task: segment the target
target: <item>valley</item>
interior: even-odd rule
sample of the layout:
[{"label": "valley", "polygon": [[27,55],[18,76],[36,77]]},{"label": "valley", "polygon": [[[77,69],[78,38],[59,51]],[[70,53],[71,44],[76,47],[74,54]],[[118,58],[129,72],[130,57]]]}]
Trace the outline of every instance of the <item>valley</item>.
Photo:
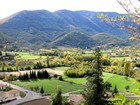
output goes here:
[{"label": "valley", "polygon": [[[132,26],[136,27],[138,19],[129,18],[126,14],[122,14],[114,12],[96,12],[84,10],[77,10],[75,11],[63,9],[51,12],[47,10],[26,10],[20,11],[12,15],[0,20],[0,94],[0,104],[17,105],[26,105],[33,103],[38,105],[38,101],[44,105],[45,101],[49,105],[59,105],[57,102],[55,103],[56,99],[62,101],[61,105],[85,105],[88,99],[93,99],[89,96],[95,96],[95,100],[90,102],[99,102],[103,101],[103,105],[140,105],[140,44],[136,33],[134,34],[126,31],[125,28],[138,32]],[[127,19],[126,23],[122,24],[121,28],[111,26],[104,21],[107,15],[110,22],[114,22],[116,25],[118,20],[124,22]],[[9,91],[14,89],[17,91],[16,96],[12,95],[7,95]],[[13,100],[10,100],[11,96]],[[72,101],[75,104],[71,104]],[[109,104],[105,104],[106,101]],[[11,90],[6,90],[7,88]],[[53,101],[55,104],[52,104]]]}]

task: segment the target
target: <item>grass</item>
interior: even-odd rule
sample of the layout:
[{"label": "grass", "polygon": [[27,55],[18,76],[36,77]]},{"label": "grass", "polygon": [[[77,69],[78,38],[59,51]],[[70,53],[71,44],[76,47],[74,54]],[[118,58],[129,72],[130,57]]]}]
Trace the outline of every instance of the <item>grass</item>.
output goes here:
[{"label": "grass", "polygon": [[129,86],[131,88],[129,90],[131,91],[136,90],[140,88],[140,83],[134,79],[132,78],[125,79],[125,76],[115,75],[115,74],[110,78],[108,79],[108,83],[109,81],[112,85],[112,89],[113,89],[115,85],[116,85],[119,91],[125,91],[125,86]]},{"label": "grass", "polygon": [[20,97],[22,97],[22,98],[26,96],[26,94],[24,92],[20,91]]},{"label": "grass", "polygon": [[127,61],[131,61],[133,60],[129,57],[112,57],[111,60],[121,60],[121,61],[125,59]]},{"label": "grass", "polygon": [[[125,76],[122,76],[114,74],[108,73],[103,73],[103,77],[104,81],[107,81],[111,83],[112,84],[112,88],[111,89],[113,90],[115,85],[116,85],[118,90],[121,91],[125,91],[125,86],[129,86],[129,88],[130,86],[129,91],[133,91],[138,90],[140,89],[140,83],[134,79],[132,78],[130,78],[126,79]],[[82,84],[86,82],[86,78],[85,77],[83,78],[70,78],[66,76],[63,76],[64,80],[73,82],[77,84]]]},{"label": "grass", "polygon": [[47,80],[49,79],[44,79],[42,80],[36,80],[24,81],[20,82],[22,81],[13,81],[12,83],[20,86],[23,87],[30,89],[30,87],[34,87],[39,86],[39,87],[43,86],[45,93],[49,94],[57,92],[55,91],[58,86],[61,88],[63,93],[74,91],[78,90],[83,89],[83,86],[76,84],[68,82],[62,81],[60,81],[55,79]]},{"label": "grass", "polygon": [[69,78],[68,76],[64,76],[63,74],[63,78],[65,81],[69,81],[77,84],[84,84],[86,82],[86,78],[85,77],[83,78]]},{"label": "grass", "polygon": [[42,56],[31,54],[28,52],[7,52],[9,53],[18,54],[19,55],[19,59],[25,60],[36,59],[42,58],[46,58],[46,56]]}]

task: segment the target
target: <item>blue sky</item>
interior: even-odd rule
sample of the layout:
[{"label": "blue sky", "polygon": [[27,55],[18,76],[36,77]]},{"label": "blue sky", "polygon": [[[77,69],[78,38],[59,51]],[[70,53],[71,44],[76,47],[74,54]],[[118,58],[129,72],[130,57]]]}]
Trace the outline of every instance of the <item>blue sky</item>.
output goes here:
[{"label": "blue sky", "polygon": [[87,10],[101,12],[114,12],[125,13],[125,11],[117,2],[117,0],[0,0],[0,19],[8,16],[19,11],[24,10],[36,10],[43,9],[48,10],[53,12],[54,11],[62,9],[66,9],[74,11],[77,10]]}]

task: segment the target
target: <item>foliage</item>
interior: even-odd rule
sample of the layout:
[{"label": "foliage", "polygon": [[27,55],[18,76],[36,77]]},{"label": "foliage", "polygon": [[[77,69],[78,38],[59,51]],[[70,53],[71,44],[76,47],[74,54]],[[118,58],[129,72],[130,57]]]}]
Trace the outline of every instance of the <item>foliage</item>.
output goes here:
[{"label": "foliage", "polygon": [[[129,32],[129,35],[130,33],[132,37],[130,37],[130,40],[135,41],[137,41],[139,38],[140,29],[139,31],[140,23],[140,17],[139,12],[140,14],[140,10],[139,6],[140,2],[139,0],[133,0],[133,3],[132,0],[117,0],[120,5],[129,13],[129,15],[125,15],[121,16],[122,15],[115,17],[110,17],[106,15],[102,14],[99,14],[99,18],[103,19],[103,21],[112,26],[117,28],[124,29]],[[130,23],[132,24],[129,24]]]},{"label": "foliage", "polygon": [[112,94],[114,98],[114,94],[119,93],[116,85],[115,84],[114,89],[112,93]]},{"label": "foliage", "polygon": [[86,105],[107,105],[108,101],[107,103],[107,97],[105,95],[105,91],[104,84],[102,76],[102,72],[103,72],[101,57],[101,53],[98,47],[95,51],[95,58],[92,66],[92,70],[87,74],[88,76],[86,84],[85,92],[83,93],[83,97],[84,95]]},{"label": "foliage", "polygon": [[26,94],[24,92],[20,91],[20,97],[22,98],[26,96]]},{"label": "foliage", "polygon": [[43,85],[40,90],[40,93],[43,94],[44,94],[44,92]]},{"label": "foliage", "polygon": [[53,96],[52,97],[51,105],[62,105],[62,97],[61,93],[62,95],[61,88],[57,88],[57,93]]},{"label": "foliage", "polygon": [[109,99],[113,104],[114,105],[131,105],[130,101],[126,99],[125,94],[114,94],[114,97]]},{"label": "foliage", "polygon": [[38,79],[34,80],[22,81],[12,81],[12,83],[25,88],[30,89],[31,86],[32,88],[32,89],[36,91],[37,85],[40,89],[42,85],[43,86],[44,92],[45,93],[50,94],[55,93],[56,87],[60,86],[62,90],[63,94],[64,93],[70,92],[83,89],[83,86],[82,85],[74,84],[76,83],[71,84],[70,82],[62,81],[55,79],[51,78],[53,79]]},{"label": "foliage", "polygon": [[66,70],[64,74],[69,77],[83,77],[87,74],[85,73],[90,69],[90,65],[89,67],[88,62],[81,62],[83,63],[78,64],[80,63],[72,65],[71,68],[71,69]]}]

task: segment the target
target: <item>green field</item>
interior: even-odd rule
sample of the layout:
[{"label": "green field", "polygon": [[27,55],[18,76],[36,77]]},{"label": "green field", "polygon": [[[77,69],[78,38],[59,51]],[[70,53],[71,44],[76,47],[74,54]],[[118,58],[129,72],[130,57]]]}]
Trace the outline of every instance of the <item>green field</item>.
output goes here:
[{"label": "green field", "polygon": [[121,61],[125,59],[127,61],[131,61],[133,60],[129,57],[111,57],[111,60],[121,60]]},{"label": "green field", "polygon": [[18,55],[19,53],[20,59],[35,59],[44,58],[44,56],[41,56],[32,54],[25,52],[16,52]]},{"label": "green field", "polygon": [[[129,86],[131,88],[128,90],[132,91],[139,90],[140,88],[140,83],[135,80],[136,79],[130,78],[129,78],[126,80],[124,76],[117,75],[115,74],[107,73],[103,73],[104,82],[105,81],[107,81],[111,83],[112,85],[112,89],[113,89],[115,85],[116,85],[119,91],[125,91],[125,86]],[[86,78],[70,78],[66,76],[63,76],[64,80],[73,82],[77,84],[84,84],[86,82]]]},{"label": "green field", "polygon": [[46,56],[41,56],[33,54],[31,54],[28,52],[5,52],[7,53],[14,54],[18,54],[20,60],[21,59],[25,60],[32,59],[37,59],[42,58],[46,58]]},{"label": "green field", "polygon": [[56,88],[59,87],[61,87],[63,93],[70,92],[78,90],[83,89],[83,86],[76,84],[68,82],[62,81],[60,81],[55,79],[47,80],[49,79],[45,79],[41,80],[36,80],[24,81],[20,82],[22,81],[14,81],[11,83],[18,85],[22,87],[28,88],[29,89],[31,87],[39,86],[39,87],[43,86],[45,93],[49,94],[54,93],[56,92]]}]

